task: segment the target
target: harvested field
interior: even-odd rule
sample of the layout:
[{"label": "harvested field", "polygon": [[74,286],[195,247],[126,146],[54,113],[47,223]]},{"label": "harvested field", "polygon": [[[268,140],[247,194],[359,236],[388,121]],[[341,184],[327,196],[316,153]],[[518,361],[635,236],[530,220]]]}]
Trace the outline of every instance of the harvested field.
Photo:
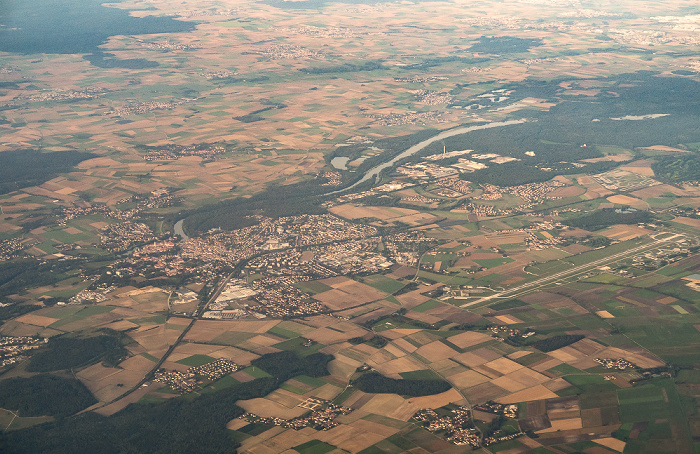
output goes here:
[{"label": "harvested field", "polygon": [[428,396],[414,397],[408,401],[417,408],[430,408],[435,409],[446,405],[450,403],[455,403],[459,404],[464,402],[464,399],[456,389],[451,389],[442,393]]},{"label": "harvested field", "polygon": [[318,433],[315,438],[343,449],[352,453],[356,453],[373,445],[387,437],[373,432],[365,432],[359,428],[344,424],[335,427],[327,431],[323,431]]},{"label": "harvested field", "polygon": [[430,298],[420,294],[426,291],[426,289],[422,289],[416,291],[410,292],[397,296],[396,299],[405,307],[410,309],[423,303],[431,299]]},{"label": "harvested field", "polygon": [[2,335],[19,337],[39,335],[43,337],[49,337],[54,335],[61,334],[61,332],[50,328],[44,328],[39,326],[20,323],[12,320],[4,323],[0,328],[0,332]]},{"label": "harvested field", "polygon": [[411,353],[417,350],[418,347],[413,344],[402,338],[398,338],[393,340],[392,343],[401,350],[405,352]]},{"label": "harvested field", "polygon": [[551,391],[555,392],[555,393],[571,386],[567,381],[561,378],[557,378],[557,379],[552,380],[549,382],[544,384],[545,387]]},{"label": "harvested field", "polygon": [[316,294],[314,298],[322,302],[334,310],[342,310],[347,308],[365,303],[382,299],[388,294],[364,284],[354,281],[346,281],[341,284],[335,285],[333,290],[330,290]]},{"label": "harvested field", "polygon": [[366,404],[361,407],[362,410],[367,412],[381,415],[403,421],[408,421],[419,407],[395,394],[374,394]]},{"label": "harvested field", "polygon": [[90,367],[81,372],[78,376],[85,385],[95,396],[99,400],[106,403],[124,393],[124,390],[136,385],[155,364],[151,361],[141,356],[134,356],[124,361],[119,365],[120,369],[110,368],[106,368],[98,364]]},{"label": "harvested field", "polygon": [[136,324],[126,320],[121,320],[102,326],[105,328],[112,329],[118,331],[123,331],[135,328],[140,326]]},{"label": "harvested field", "polygon": [[386,438],[400,431],[399,429],[391,427],[372,421],[361,419],[356,421],[349,424],[350,426],[363,432],[370,433],[374,433],[382,436]]},{"label": "harvested field", "polygon": [[658,303],[666,305],[673,303],[679,300],[676,299],[676,298],[669,296],[665,297],[663,297],[657,300]]},{"label": "harvested field", "polygon": [[572,245],[561,248],[568,253],[574,255],[578,254],[592,250],[592,248],[584,245],[578,244],[572,244]]},{"label": "harvested field", "polygon": [[453,359],[462,364],[468,367],[473,368],[500,357],[497,353],[490,350],[483,348],[481,348],[474,351],[462,353],[453,357]]},{"label": "harvested field", "polygon": [[464,366],[456,362],[451,359],[445,359],[445,360],[434,362],[430,364],[430,368],[437,373],[445,377],[449,377],[468,370]]},{"label": "harvested field", "polygon": [[392,378],[400,378],[398,373],[409,372],[425,369],[425,365],[416,359],[409,356],[406,356],[388,361],[383,361],[374,357],[368,361],[369,364],[383,374],[392,376]]},{"label": "harvested field", "polygon": [[490,335],[472,331],[463,333],[453,336],[447,338],[450,342],[460,348],[468,348],[494,339]]},{"label": "harvested field", "polygon": [[571,419],[550,420],[551,424],[551,427],[542,430],[537,433],[544,433],[568,430],[578,429],[583,428],[581,418],[573,418]]},{"label": "harvested field", "polygon": [[407,336],[410,340],[423,346],[431,343],[439,339],[436,335],[422,330],[414,333]]},{"label": "harvested field", "polygon": [[514,316],[510,315],[498,315],[493,317],[494,318],[499,321],[506,324],[514,324],[523,323],[523,321]]},{"label": "harvested field", "polygon": [[146,388],[139,388],[128,396],[117,401],[109,405],[95,409],[94,412],[104,416],[110,416],[122,410],[130,404],[137,402],[146,395],[153,392],[154,388],[158,388],[158,383],[154,386],[150,386]]},{"label": "harvested field", "polygon": [[639,199],[628,196],[622,195],[614,195],[606,198],[612,203],[631,206],[631,207],[644,210],[649,209],[649,204]]},{"label": "harvested field", "polygon": [[484,364],[484,366],[499,372],[503,374],[507,374],[518,370],[523,368],[523,366],[507,358],[503,357]]},{"label": "harvested field", "polygon": [[627,442],[614,438],[610,437],[602,438],[595,439],[595,442],[601,445],[611,449],[619,452],[623,452]]},{"label": "harvested field", "polygon": [[638,160],[625,165],[619,168],[622,170],[647,176],[652,177],[654,176],[654,172],[651,168],[652,161],[646,160]]},{"label": "harvested field", "polygon": [[433,362],[452,357],[459,353],[443,343],[439,341],[436,341],[431,343],[424,345],[418,349],[415,353]]},{"label": "harvested field", "polygon": [[527,368],[524,368],[511,373],[505,376],[517,382],[522,384],[527,387],[538,385],[549,381],[549,377]]},{"label": "harvested field", "polygon": [[603,425],[603,421],[600,407],[591,409],[584,409],[580,411],[581,415],[582,425],[584,427],[594,427]]},{"label": "harvested field", "polygon": [[617,225],[609,228],[599,233],[612,239],[616,239],[622,241],[624,241],[643,236],[651,232],[650,231],[636,226],[622,225]]},{"label": "harvested field", "polygon": [[695,228],[700,229],[700,219],[696,219],[684,217],[680,216],[682,217],[677,217],[673,219],[674,222],[678,222],[678,223],[690,226]]},{"label": "harvested field", "polygon": [[333,329],[327,328],[320,328],[314,331],[306,333],[304,337],[308,338],[320,343],[325,344],[335,343],[345,341],[352,338],[364,335],[367,332],[361,328],[357,327],[352,330],[345,332],[339,332]]},{"label": "harvested field", "polygon": [[30,313],[17,318],[15,321],[20,323],[24,323],[37,326],[43,327],[47,327],[57,321],[57,319],[40,315],[35,315],[34,313]]},{"label": "harvested field", "polygon": [[332,400],[338,396],[344,389],[332,384],[325,384],[308,393],[309,396],[313,396],[321,399],[328,400]]},{"label": "harvested field", "polygon": [[455,387],[460,389],[472,387],[491,380],[489,378],[473,370],[468,370],[454,375],[449,376],[448,379]]},{"label": "harvested field", "polygon": [[266,332],[280,322],[276,321],[216,321],[198,320],[187,334],[186,339],[196,342],[209,342],[213,340],[217,337],[227,332],[262,333]]},{"label": "harvested field", "polygon": [[557,397],[557,395],[542,385],[538,385],[536,386],[495,399],[497,402],[506,403],[514,403],[525,402],[533,400],[545,399]]},{"label": "harvested field", "polygon": [[[396,358],[405,356],[407,354],[405,350],[401,349],[397,346],[391,343],[387,345],[383,348],[383,349],[394,357],[396,357]],[[402,340],[404,339],[400,339],[398,340]]]},{"label": "harvested field", "polygon": [[491,379],[491,383],[502,388],[511,393],[524,389],[528,386],[523,385],[523,384],[518,382],[507,376],[502,376],[492,380]]},{"label": "harvested field", "polygon": [[259,435],[247,439],[242,441],[240,449],[243,452],[258,452],[262,454],[276,454],[282,451],[267,447],[266,444],[270,439],[286,431],[284,428],[279,426],[275,426]]},{"label": "harvested field", "polygon": [[255,399],[237,401],[236,404],[247,411],[263,417],[277,417],[286,419],[290,419],[301,415],[309,410],[295,405],[287,406],[275,401],[265,398],[257,398]]},{"label": "harvested field", "polygon": [[665,184],[661,184],[637,190],[631,193],[631,195],[640,199],[644,200],[650,198],[658,197],[662,197],[668,194],[676,195],[682,197],[688,197],[692,195],[692,193],[683,189],[673,186]]},{"label": "harvested field", "polygon": [[468,399],[472,402],[485,402],[489,400],[494,400],[509,393],[507,391],[489,382],[485,382],[462,390],[463,393],[467,395]]},{"label": "harvested field", "polygon": [[127,334],[143,347],[147,351],[159,350],[166,349],[176,341],[180,333],[174,330],[169,330],[165,328],[165,325],[157,325],[149,329],[142,331],[131,331]]},{"label": "harvested field", "polygon": [[357,206],[349,204],[345,204],[332,207],[329,211],[337,216],[347,219],[370,218],[376,218],[382,220],[388,220],[413,215],[420,214],[420,212],[411,209],[401,208],[371,207],[373,206]]}]

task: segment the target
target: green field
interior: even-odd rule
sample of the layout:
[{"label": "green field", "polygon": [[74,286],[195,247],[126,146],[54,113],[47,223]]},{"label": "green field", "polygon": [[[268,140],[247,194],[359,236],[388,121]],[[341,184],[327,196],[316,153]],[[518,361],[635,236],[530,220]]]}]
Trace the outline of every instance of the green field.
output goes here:
[{"label": "green field", "polygon": [[362,278],[362,282],[370,286],[382,291],[392,294],[405,286],[405,284],[394,279],[381,275],[373,275]]},{"label": "green field", "polygon": [[477,259],[473,260],[481,266],[487,269],[493,268],[504,264],[513,262],[515,260],[507,256],[502,258],[486,259]]},{"label": "green field", "polygon": [[196,354],[175,362],[192,367],[200,366],[215,361],[215,358],[205,355],[200,354]]},{"label": "green field", "polygon": [[323,454],[327,453],[336,449],[334,446],[318,440],[312,440],[310,441],[299,445],[292,448],[300,454]]},{"label": "green field", "polygon": [[300,282],[293,285],[306,293],[314,294],[321,293],[332,289],[333,288],[321,282],[317,281],[309,281],[305,282]]},{"label": "green field", "polygon": [[307,340],[301,337],[295,337],[297,338],[290,339],[286,341],[275,344],[273,346],[281,350],[285,350],[294,352],[301,356],[307,356],[317,352],[326,346],[319,343],[313,343],[313,345],[307,347],[302,344]]},{"label": "green field", "polygon": [[416,312],[425,312],[429,310],[439,306],[443,303],[437,300],[431,299],[413,308],[412,310]]},{"label": "green field", "polygon": [[278,326],[276,326],[267,331],[269,332],[268,333],[283,337],[283,338],[290,339],[295,338],[300,336],[300,334],[296,332],[285,329]]}]

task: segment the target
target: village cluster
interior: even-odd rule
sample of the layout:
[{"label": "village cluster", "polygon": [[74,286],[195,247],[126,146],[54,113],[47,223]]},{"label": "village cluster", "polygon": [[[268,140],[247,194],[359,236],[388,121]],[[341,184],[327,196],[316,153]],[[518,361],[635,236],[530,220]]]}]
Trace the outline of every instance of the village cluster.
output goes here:
[{"label": "village cluster", "polygon": [[206,160],[213,160],[215,156],[227,152],[224,146],[216,144],[190,145],[183,145],[169,144],[153,150],[149,150],[144,157],[146,161],[169,160],[173,160],[188,156],[199,156]]},{"label": "village cluster", "polygon": [[465,407],[461,406],[452,410],[451,414],[440,417],[436,411],[431,409],[422,409],[414,414],[413,419],[421,423],[428,431],[445,433],[447,440],[457,445],[469,445],[475,448],[479,447],[481,438],[479,433],[474,427],[471,416],[471,411]]},{"label": "village cluster", "polygon": [[374,119],[377,125],[386,126],[419,125],[433,124],[443,122],[442,113],[433,111],[427,112],[390,113],[388,114],[378,113],[365,115],[369,118]]},{"label": "village cluster", "polygon": [[112,110],[105,113],[105,115],[123,117],[142,114],[162,110],[169,110],[173,109],[177,106],[184,103],[184,101],[166,102],[150,101],[148,102],[134,102],[126,104],[123,106],[115,108]]},{"label": "village cluster", "polygon": [[[238,418],[251,423],[266,424],[299,430],[307,427],[311,427],[317,430],[328,430],[340,424],[335,420],[338,416],[350,414],[353,410],[352,408],[339,406],[317,398],[311,398],[307,400],[313,401],[313,407],[325,407],[325,408],[313,410],[310,414],[288,420],[282,418],[272,417],[261,417],[251,413],[246,413]],[[299,405],[308,408],[304,403]]]},{"label": "village cluster", "polygon": [[174,390],[183,393],[193,392],[201,382],[202,379],[213,381],[238,370],[238,365],[229,359],[220,358],[203,365],[191,367],[185,371],[169,371],[162,369],[155,372],[153,381],[159,383],[165,384]]},{"label": "village cluster", "polygon": [[8,260],[16,256],[18,252],[28,247],[29,245],[27,241],[16,237],[14,238],[7,239],[0,241],[0,260]]},{"label": "village cluster", "polygon": [[48,342],[48,338],[23,337],[1,336],[0,339],[0,367],[4,367],[18,362],[26,358],[26,354],[35,349]]},{"label": "village cluster", "polygon": [[136,203],[132,208],[123,210],[117,209],[113,209],[104,204],[96,203],[92,203],[80,200],[75,201],[72,205],[66,205],[61,208],[61,213],[57,221],[60,226],[66,225],[67,221],[83,216],[98,214],[111,218],[130,222],[144,210],[149,209],[168,207],[178,203],[180,199],[172,193],[171,189],[165,188],[161,188],[145,194],[136,194],[118,201],[117,204],[121,205],[131,203]]},{"label": "village cluster", "polygon": [[88,87],[80,90],[58,90],[44,91],[36,94],[26,95],[21,95],[13,100],[16,102],[26,101],[35,102],[62,101],[92,99],[106,94],[109,90],[97,87]]},{"label": "village cluster", "polygon": [[[447,440],[457,445],[469,445],[477,449],[482,443],[486,446],[520,436],[522,432],[506,435],[485,437],[482,442],[480,433],[474,426],[471,412],[467,407],[460,406],[452,409],[449,414],[441,416],[433,409],[422,409],[414,414],[413,419],[421,423],[425,429],[431,432],[443,433]],[[475,406],[474,410],[490,413],[512,419],[517,418],[517,405],[506,405],[490,401],[483,404]]]},{"label": "village cluster", "polygon": [[622,358],[594,358],[594,362],[595,361],[600,364],[604,367],[608,369],[617,369],[624,370],[628,368],[633,368],[636,366],[628,361]]}]

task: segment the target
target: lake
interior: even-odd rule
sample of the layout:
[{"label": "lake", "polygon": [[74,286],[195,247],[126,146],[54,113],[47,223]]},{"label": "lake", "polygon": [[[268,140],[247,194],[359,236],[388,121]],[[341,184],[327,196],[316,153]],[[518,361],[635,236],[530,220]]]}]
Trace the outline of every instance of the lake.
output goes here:
[{"label": "lake", "polygon": [[191,22],[178,21],[170,17],[149,16],[142,18],[130,16],[128,10],[111,7],[102,6],[103,0],[0,0],[0,51],[25,54],[83,54],[100,52],[99,46],[105,42],[112,36],[188,32],[194,30],[195,24]]}]

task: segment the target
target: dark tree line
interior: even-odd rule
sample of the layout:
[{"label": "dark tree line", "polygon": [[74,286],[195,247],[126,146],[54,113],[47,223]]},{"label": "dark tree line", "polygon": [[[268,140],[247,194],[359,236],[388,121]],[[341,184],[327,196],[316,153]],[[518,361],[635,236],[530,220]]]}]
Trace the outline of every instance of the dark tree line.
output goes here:
[{"label": "dark tree line", "polygon": [[93,154],[70,150],[45,153],[31,149],[29,150],[11,150],[0,153],[0,169],[2,169],[2,179],[0,183],[0,193],[8,193],[23,188],[38,185],[53,178],[59,174],[69,172],[80,162],[95,157]]},{"label": "dark tree line", "polygon": [[209,453],[214,454],[235,452],[236,446],[225,427],[225,423],[245,412],[234,403],[241,399],[263,397],[277,388],[278,382],[273,378],[261,378],[212,393],[202,395],[193,400],[176,398],[160,404],[132,404],[120,412],[107,418],[91,412],[22,430],[4,433],[0,441],[0,451],[16,453],[35,453],[72,454],[77,452],[110,454],[125,453]]},{"label": "dark tree line", "polygon": [[371,393],[393,393],[401,395],[416,397],[437,394],[447,391],[451,388],[450,384],[445,381],[439,380],[423,380],[401,379],[394,379],[386,377],[376,372],[370,372],[364,374],[352,382],[353,386],[364,392]]},{"label": "dark tree line", "polygon": [[652,165],[652,168],[656,177],[667,182],[676,183],[686,181],[700,181],[700,154],[693,153],[688,155],[678,156],[676,155],[662,158]]},{"label": "dark tree line", "polygon": [[104,330],[105,334],[89,337],[69,337],[64,335],[51,338],[47,346],[32,355],[27,370],[34,372],[45,372],[82,367],[102,361],[108,364],[117,365],[128,353],[122,344],[122,334],[111,330]]},{"label": "dark tree line", "polygon": [[283,351],[265,355],[252,361],[251,366],[260,368],[280,381],[285,381],[295,376],[304,375],[315,377],[325,376],[329,374],[327,365],[334,357],[321,353],[315,353],[302,358],[293,352],[287,351]]},{"label": "dark tree line", "polygon": [[0,437],[0,452],[41,454],[46,453],[56,454],[95,453],[107,454],[138,453],[169,454],[173,453],[214,454],[235,452],[236,443],[225,426],[227,422],[243,414],[244,410],[236,405],[236,401],[263,397],[278,388],[282,382],[294,376],[303,374],[316,377],[328,374],[327,364],[334,357],[318,353],[302,358],[292,352],[280,352],[262,356],[253,362],[255,367],[259,367],[274,376],[242,383],[210,393],[205,393],[193,399],[173,398],[164,403],[132,404],[114,415],[106,417],[90,412],[21,430],[3,433]]},{"label": "dark tree line", "polygon": [[75,379],[69,379],[47,374],[41,374],[29,378],[15,377],[0,381],[0,407],[16,412],[21,416],[44,416],[42,415],[65,417],[76,413],[98,402],[86,387],[79,381]]},{"label": "dark tree line", "polygon": [[599,230],[617,224],[634,224],[646,222],[651,222],[654,218],[648,211],[631,211],[606,208],[595,211],[586,215],[562,221],[565,225],[591,231]]},{"label": "dark tree line", "polygon": [[529,345],[543,352],[550,352],[564,347],[574,343],[584,338],[584,335],[569,335],[566,334],[562,335],[558,335],[548,338],[536,341]]},{"label": "dark tree line", "polygon": [[77,263],[83,263],[80,261],[42,261],[28,258],[26,259],[19,259],[0,263],[0,297],[9,295],[21,292],[29,287],[35,287],[51,285],[66,278],[63,273],[75,268]]}]

